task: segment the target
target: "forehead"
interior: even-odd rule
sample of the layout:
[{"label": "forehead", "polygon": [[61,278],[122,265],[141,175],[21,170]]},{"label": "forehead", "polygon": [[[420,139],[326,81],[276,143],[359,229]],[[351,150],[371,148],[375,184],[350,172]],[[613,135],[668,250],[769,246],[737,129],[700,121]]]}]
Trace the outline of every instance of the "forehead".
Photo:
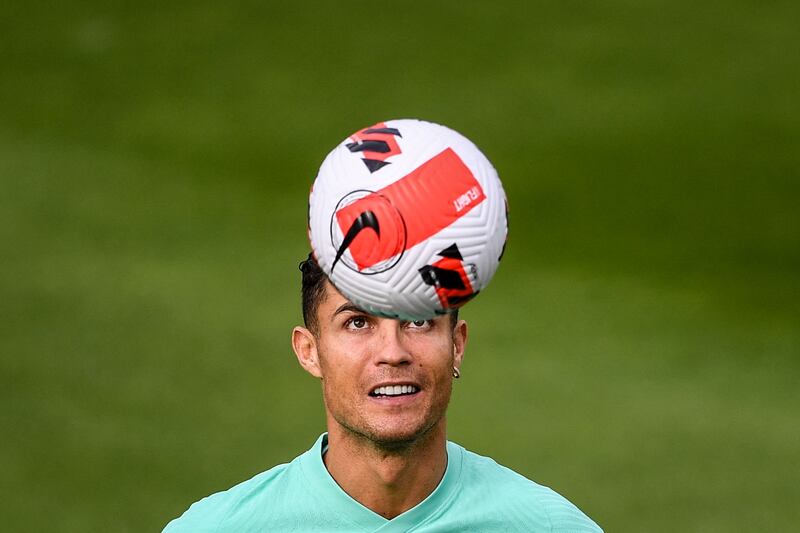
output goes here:
[{"label": "forehead", "polygon": [[340,292],[330,281],[326,279],[322,287],[322,291],[317,308],[317,319],[322,323],[332,320],[339,310],[345,307],[352,311],[359,311],[368,314],[353,303]]},{"label": "forehead", "polygon": [[[322,292],[317,310],[317,316],[320,322],[332,319],[342,307],[347,307],[347,311],[359,311],[365,314],[371,314],[361,309],[342,294],[327,278],[324,283]],[[453,315],[445,315],[432,318],[433,322],[438,322],[450,320],[454,327],[456,320]],[[384,320],[398,320],[396,319],[376,316],[377,319]]]},{"label": "forehead", "polygon": [[334,285],[330,281],[326,279],[323,285],[319,309],[331,307],[334,309],[345,303],[351,302],[347,298],[342,295]]}]

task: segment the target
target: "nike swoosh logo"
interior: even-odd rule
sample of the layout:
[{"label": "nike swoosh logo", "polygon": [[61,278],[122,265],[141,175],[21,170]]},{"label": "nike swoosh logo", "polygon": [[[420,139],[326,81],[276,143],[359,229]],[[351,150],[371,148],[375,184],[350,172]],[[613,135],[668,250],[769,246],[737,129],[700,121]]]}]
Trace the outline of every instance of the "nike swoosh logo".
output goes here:
[{"label": "nike swoosh logo", "polygon": [[349,247],[360,232],[367,228],[372,228],[379,237],[380,235],[380,226],[377,218],[373,211],[368,210],[363,212],[355,219],[346,233],[339,247],[331,268],[331,273],[345,251]]}]

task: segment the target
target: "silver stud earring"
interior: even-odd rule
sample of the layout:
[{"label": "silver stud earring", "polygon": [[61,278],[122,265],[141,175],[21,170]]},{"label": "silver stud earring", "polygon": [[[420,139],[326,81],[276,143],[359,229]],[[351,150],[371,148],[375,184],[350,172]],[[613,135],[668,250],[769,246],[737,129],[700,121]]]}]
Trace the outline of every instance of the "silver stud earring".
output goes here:
[{"label": "silver stud earring", "polygon": [[452,374],[455,379],[459,379],[461,374],[460,373],[459,369],[455,367],[453,367],[453,374]]}]

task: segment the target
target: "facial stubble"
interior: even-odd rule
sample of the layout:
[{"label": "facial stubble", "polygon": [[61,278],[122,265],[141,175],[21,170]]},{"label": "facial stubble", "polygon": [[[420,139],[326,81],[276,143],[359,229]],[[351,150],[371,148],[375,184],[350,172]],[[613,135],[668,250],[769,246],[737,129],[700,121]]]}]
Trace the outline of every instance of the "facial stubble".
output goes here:
[{"label": "facial stubble", "polygon": [[[432,432],[440,423],[444,424],[446,412],[452,393],[452,380],[447,376],[438,384],[427,379],[418,381],[422,389],[431,394],[438,388],[443,393],[435,395],[432,403],[416,431],[406,434],[386,435],[385,431],[370,422],[366,413],[366,408],[358,405],[348,407],[346,403],[340,403],[337,399],[337,391],[329,388],[333,386],[325,378],[327,366],[327,359],[321,346],[318,342],[318,355],[323,374],[322,381],[323,397],[328,413],[347,434],[366,445],[377,450],[395,454],[411,451],[430,437]],[[395,376],[383,376],[387,379],[402,379]],[[366,386],[359,386],[359,390],[364,390]],[[451,364],[454,353],[450,353]]]}]

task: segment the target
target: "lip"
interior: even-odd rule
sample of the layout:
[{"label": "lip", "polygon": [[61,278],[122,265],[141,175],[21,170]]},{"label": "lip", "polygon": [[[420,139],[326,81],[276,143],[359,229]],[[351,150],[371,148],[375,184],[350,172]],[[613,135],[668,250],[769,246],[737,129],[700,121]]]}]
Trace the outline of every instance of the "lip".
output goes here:
[{"label": "lip", "polygon": [[370,402],[375,402],[375,404],[384,407],[402,407],[407,406],[419,401],[421,395],[421,391],[416,392],[418,393],[395,396],[384,396],[380,397],[368,396]]},{"label": "lip", "polygon": [[[390,406],[401,406],[412,403],[418,400],[424,391],[418,383],[411,381],[386,381],[371,386],[367,393],[368,398],[372,401],[376,402],[381,405]],[[379,397],[373,396],[369,393],[377,388],[385,386],[396,386],[399,385],[404,385],[416,387],[417,392],[411,394],[407,394],[395,396],[381,396]]]}]

